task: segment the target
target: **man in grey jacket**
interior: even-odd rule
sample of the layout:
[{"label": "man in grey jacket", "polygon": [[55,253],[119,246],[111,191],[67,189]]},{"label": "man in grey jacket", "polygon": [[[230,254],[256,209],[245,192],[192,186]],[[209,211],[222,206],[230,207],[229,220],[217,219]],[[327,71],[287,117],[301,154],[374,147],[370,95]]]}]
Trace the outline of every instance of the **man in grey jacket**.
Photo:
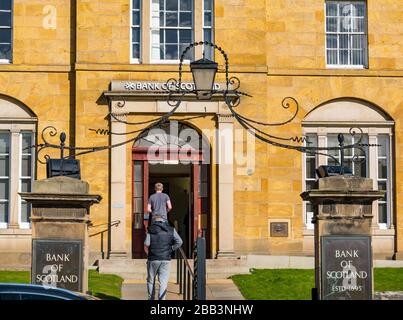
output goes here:
[{"label": "man in grey jacket", "polygon": [[144,249],[148,257],[147,264],[147,278],[148,300],[154,300],[155,296],[155,279],[158,274],[159,286],[158,300],[165,300],[170,273],[170,264],[172,252],[178,249],[182,244],[182,240],[174,228],[170,226],[166,220],[161,215],[156,215],[148,229],[148,230],[144,244]]}]

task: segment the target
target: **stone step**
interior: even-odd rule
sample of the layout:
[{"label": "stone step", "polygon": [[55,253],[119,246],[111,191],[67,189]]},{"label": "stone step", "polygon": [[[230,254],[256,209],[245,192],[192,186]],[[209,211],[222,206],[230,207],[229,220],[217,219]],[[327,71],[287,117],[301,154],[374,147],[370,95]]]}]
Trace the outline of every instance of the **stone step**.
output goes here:
[{"label": "stone step", "polygon": [[[146,259],[140,259],[135,260],[129,259],[111,259],[109,260],[100,260],[98,265],[100,274],[116,274],[126,279],[141,280],[145,280],[147,277]],[[209,279],[225,279],[236,274],[249,274],[249,268],[244,260],[226,260],[228,261],[208,259],[210,260],[206,260],[206,277]],[[177,265],[176,260],[171,260],[171,266],[170,279],[176,279]],[[189,261],[190,264],[193,268],[193,261]]]}]

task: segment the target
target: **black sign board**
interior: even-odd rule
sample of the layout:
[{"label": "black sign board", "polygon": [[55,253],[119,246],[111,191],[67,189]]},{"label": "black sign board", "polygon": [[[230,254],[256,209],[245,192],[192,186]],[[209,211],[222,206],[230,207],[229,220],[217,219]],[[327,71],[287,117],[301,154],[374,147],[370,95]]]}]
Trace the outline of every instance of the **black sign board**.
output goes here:
[{"label": "black sign board", "polygon": [[322,248],[321,253],[322,257],[321,266],[321,276],[322,280],[321,287],[321,298],[324,300],[372,300],[372,269],[371,240],[369,236],[321,236],[321,242]]},{"label": "black sign board", "polygon": [[82,291],[82,269],[83,265],[82,248],[82,241],[56,240],[34,240],[32,242],[32,264],[31,283],[54,287],[62,288],[74,291]]}]

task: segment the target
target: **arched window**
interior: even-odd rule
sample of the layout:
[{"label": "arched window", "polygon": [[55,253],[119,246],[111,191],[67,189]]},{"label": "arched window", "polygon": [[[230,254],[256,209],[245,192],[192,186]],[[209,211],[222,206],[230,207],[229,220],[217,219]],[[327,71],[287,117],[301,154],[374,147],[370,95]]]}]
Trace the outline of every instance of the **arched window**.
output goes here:
[{"label": "arched window", "polygon": [[[350,128],[361,128],[363,132],[362,143],[376,144],[380,146],[366,148],[366,160],[357,150],[347,150],[345,154],[345,165],[351,168],[355,175],[373,179],[374,189],[386,190],[386,196],[374,204],[374,211],[375,221],[380,229],[388,229],[393,228],[393,200],[392,165],[393,129],[394,121],[378,107],[358,99],[338,99],[321,105],[308,113],[302,123],[304,136],[307,136],[312,146],[326,147],[337,146],[337,133],[345,133],[345,144],[355,143],[359,135],[351,136],[349,132]],[[316,179],[315,170],[320,165],[333,164],[334,160],[325,156],[304,155],[304,165],[303,176],[305,189],[310,189]],[[311,220],[313,213],[313,208],[309,202],[305,202],[304,209],[304,219],[306,229],[314,229]],[[362,161],[352,162],[354,156],[361,157]],[[338,151],[330,154],[339,159]]]},{"label": "arched window", "polygon": [[19,197],[18,192],[27,192],[31,191],[32,182],[35,176],[34,155],[32,145],[34,145],[36,122],[36,117],[28,108],[21,103],[11,98],[0,95],[0,229],[9,228],[30,228],[30,206]]}]

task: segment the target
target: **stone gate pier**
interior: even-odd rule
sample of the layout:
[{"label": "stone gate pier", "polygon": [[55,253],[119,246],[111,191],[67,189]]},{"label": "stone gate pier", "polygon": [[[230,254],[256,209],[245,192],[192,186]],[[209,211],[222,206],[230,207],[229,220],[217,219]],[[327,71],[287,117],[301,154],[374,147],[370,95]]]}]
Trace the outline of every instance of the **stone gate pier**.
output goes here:
[{"label": "stone gate pier", "polygon": [[90,208],[92,204],[99,203],[102,199],[100,195],[89,194],[89,184],[84,181],[63,176],[59,176],[33,182],[33,192],[20,193],[21,198],[32,204],[31,222],[32,226],[32,250],[31,283],[63,288],[75,291],[88,292],[88,261],[89,249],[88,232]]},{"label": "stone gate pier", "polygon": [[300,196],[306,201],[310,201],[314,206],[314,213],[313,222],[315,227],[314,231],[315,253],[315,287],[313,291],[313,299],[328,300],[373,300],[373,269],[371,231],[373,201],[384,197],[384,191],[373,190],[373,183],[371,179],[345,175],[336,175],[318,179],[314,189],[303,192]]}]

